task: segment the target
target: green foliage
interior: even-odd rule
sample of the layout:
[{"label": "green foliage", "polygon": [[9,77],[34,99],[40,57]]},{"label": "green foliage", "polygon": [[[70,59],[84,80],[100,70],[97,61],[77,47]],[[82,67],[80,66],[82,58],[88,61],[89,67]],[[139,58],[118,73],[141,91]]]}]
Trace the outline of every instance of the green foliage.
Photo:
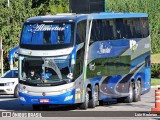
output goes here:
[{"label": "green foliage", "polygon": [[8,0],[0,0],[0,34],[0,38],[1,36],[3,41],[4,59],[4,64],[6,69],[8,65],[8,60],[7,55],[9,50],[18,45],[23,21],[27,18],[31,16],[35,16],[36,11],[33,11],[35,10],[31,8],[32,4],[32,0],[10,0],[10,3],[8,8],[7,1]]},{"label": "green foliage", "polygon": [[151,38],[152,42],[151,40],[152,53],[156,53],[160,52],[160,46],[159,48],[160,44],[160,0],[107,0],[106,4],[107,11],[124,12],[144,12],[149,14],[150,30]]},{"label": "green foliage", "polygon": [[160,85],[160,79],[154,78],[152,78],[151,81],[151,85],[153,86]]},{"label": "green foliage", "polygon": [[156,54],[152,54],[151,57],[151,62],[154,63],[160,63],[160,53]]},{"label": "green foliage", "polygon": [[36,0],[38,1],[34,0],[37,1],[33,3],[35,8],[36,7],[37,7],[39,14],[37,15],[41,15],[52,14],[52,15],[58,13],[65,13],[69,12],[69,0]]},{"label": "green foliage", "polygon": [[51,0],[49,3],[49,9],[51,14],[61,13],[65,13],[69,12],[69,0],[57,0],[53,1]]},{"label": "green foliage", "polygon": [[160,78],[160,63],[152,63],[151,66],[151,77],[154,78]]}]

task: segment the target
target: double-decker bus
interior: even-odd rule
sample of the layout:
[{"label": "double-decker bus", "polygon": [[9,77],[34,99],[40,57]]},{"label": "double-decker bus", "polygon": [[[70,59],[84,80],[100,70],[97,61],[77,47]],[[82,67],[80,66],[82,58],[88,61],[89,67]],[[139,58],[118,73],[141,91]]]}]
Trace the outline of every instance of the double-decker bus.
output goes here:
[{"label": "double-decker bus", "polygon": [[[21,35],[19,53],[19,100],[20,104],[28,104],[32,105],[34,110],[49,107],[49,105],[64,105],[77,104],[82,109],[93,108],[98,105],[103,103],[105,100],[113,98],[125,102],[136,102],[140,100],[142,94],[147,93],[150,89],[150,52],[151,46],[150,41],[148,15],[145,13],[109,13],[78,14],[63,14],[40,16],[28,18],[24,23]],[[34,74],[30,73],[34,71]]]}]

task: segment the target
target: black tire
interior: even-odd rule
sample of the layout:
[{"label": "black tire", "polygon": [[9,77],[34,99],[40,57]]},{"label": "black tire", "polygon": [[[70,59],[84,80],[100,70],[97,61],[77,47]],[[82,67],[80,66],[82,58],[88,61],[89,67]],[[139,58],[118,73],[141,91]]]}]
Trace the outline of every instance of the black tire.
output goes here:
[{"label": "black tire", "polygon": [[104,101],[103,100],[99,100],[99,106],[103,106],[104,105]]},{"label": "black tire", "polygon": [[124,101],[124,99],[122,98],[117,98],[117,103],[123,103]]},{"label": "black tire", "polygon": [[17,84],[14,90],[14,97],[17,98],[19,96],[18,91],[18,84]]},{"label": "black tire", "polygon": [[133,102],[137,102],[141,100],[141,91],[142,87],[141,86],[141,82],[139,81],[138,80],[136,84],[135,82],[133,94]]},{"label": "black tire", "polygon": [[98,102],[99,93],[99,89],[97,84],[94,88],[94,91],[92,97],[89,101],[88,106],[90,108],[95,108],[98,104],[99,100]]},{"label": "black tire", "polygon": [[86,89],[85,97],[85,101],[84,102],[80,104],[79,108],[85,110],[88,108],[89,96],[88,90]]},{"label": "black tire", "polygon": [[125,97],[124,100],[125,103],[129,103],[133,102],[133,84],[134,83],[130,82],[129,91],[129,96]]},{"label": "black tire", "polygon": [[33,104],[35,105],[32,105],[33,110],[37,111],[41,110],[41,106],[39,105]]}]

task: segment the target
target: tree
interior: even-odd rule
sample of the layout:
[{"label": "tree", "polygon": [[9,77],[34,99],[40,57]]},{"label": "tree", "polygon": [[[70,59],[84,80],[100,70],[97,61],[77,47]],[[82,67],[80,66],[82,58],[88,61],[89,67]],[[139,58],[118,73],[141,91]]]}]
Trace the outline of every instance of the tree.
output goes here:
[{"label": "tree", "polygon": [[63,13],[68,13],[69,11],[69,0],[53,0],[55,1],[51,0],[49,3],[49,9],[48,10],[50,14]]},{"label": "tree", "polygon": [[69,0],[33,0],[32,2],[32,6],[33,8],[37,8],[39,12],[38,16],[39,15],[45,15],[49,14],[64,13],[69,12]]},{"label": "tree", "polygon": [[10,50],[14,47],[18,45],[20,39],[20,35],[22,27],[22,24],[25,19],[29,17],[37,15],[38,11],[36,9],[32,9],[32,0],[10,0],[10,5],[8,8],[7,4],[7,0],[0,0],[0,34],[1,38],[2,36],[3,42],[4,58],[5,68],[7,68],[8,64],[8,58],[7,54],[9,50]]}]

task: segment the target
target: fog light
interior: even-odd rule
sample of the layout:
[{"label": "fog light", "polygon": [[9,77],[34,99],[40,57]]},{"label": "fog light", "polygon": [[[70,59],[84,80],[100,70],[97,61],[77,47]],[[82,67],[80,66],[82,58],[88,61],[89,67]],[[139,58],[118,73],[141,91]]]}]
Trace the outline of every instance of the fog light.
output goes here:
[{"label": "fog light", "polygon": [[12,89],[7,89],[7,91],[12,91]]},{"label": "fog light", "polygon": [[19,98],[20,100],[25,102],[26,101],[25,98],[20,96]]}]

